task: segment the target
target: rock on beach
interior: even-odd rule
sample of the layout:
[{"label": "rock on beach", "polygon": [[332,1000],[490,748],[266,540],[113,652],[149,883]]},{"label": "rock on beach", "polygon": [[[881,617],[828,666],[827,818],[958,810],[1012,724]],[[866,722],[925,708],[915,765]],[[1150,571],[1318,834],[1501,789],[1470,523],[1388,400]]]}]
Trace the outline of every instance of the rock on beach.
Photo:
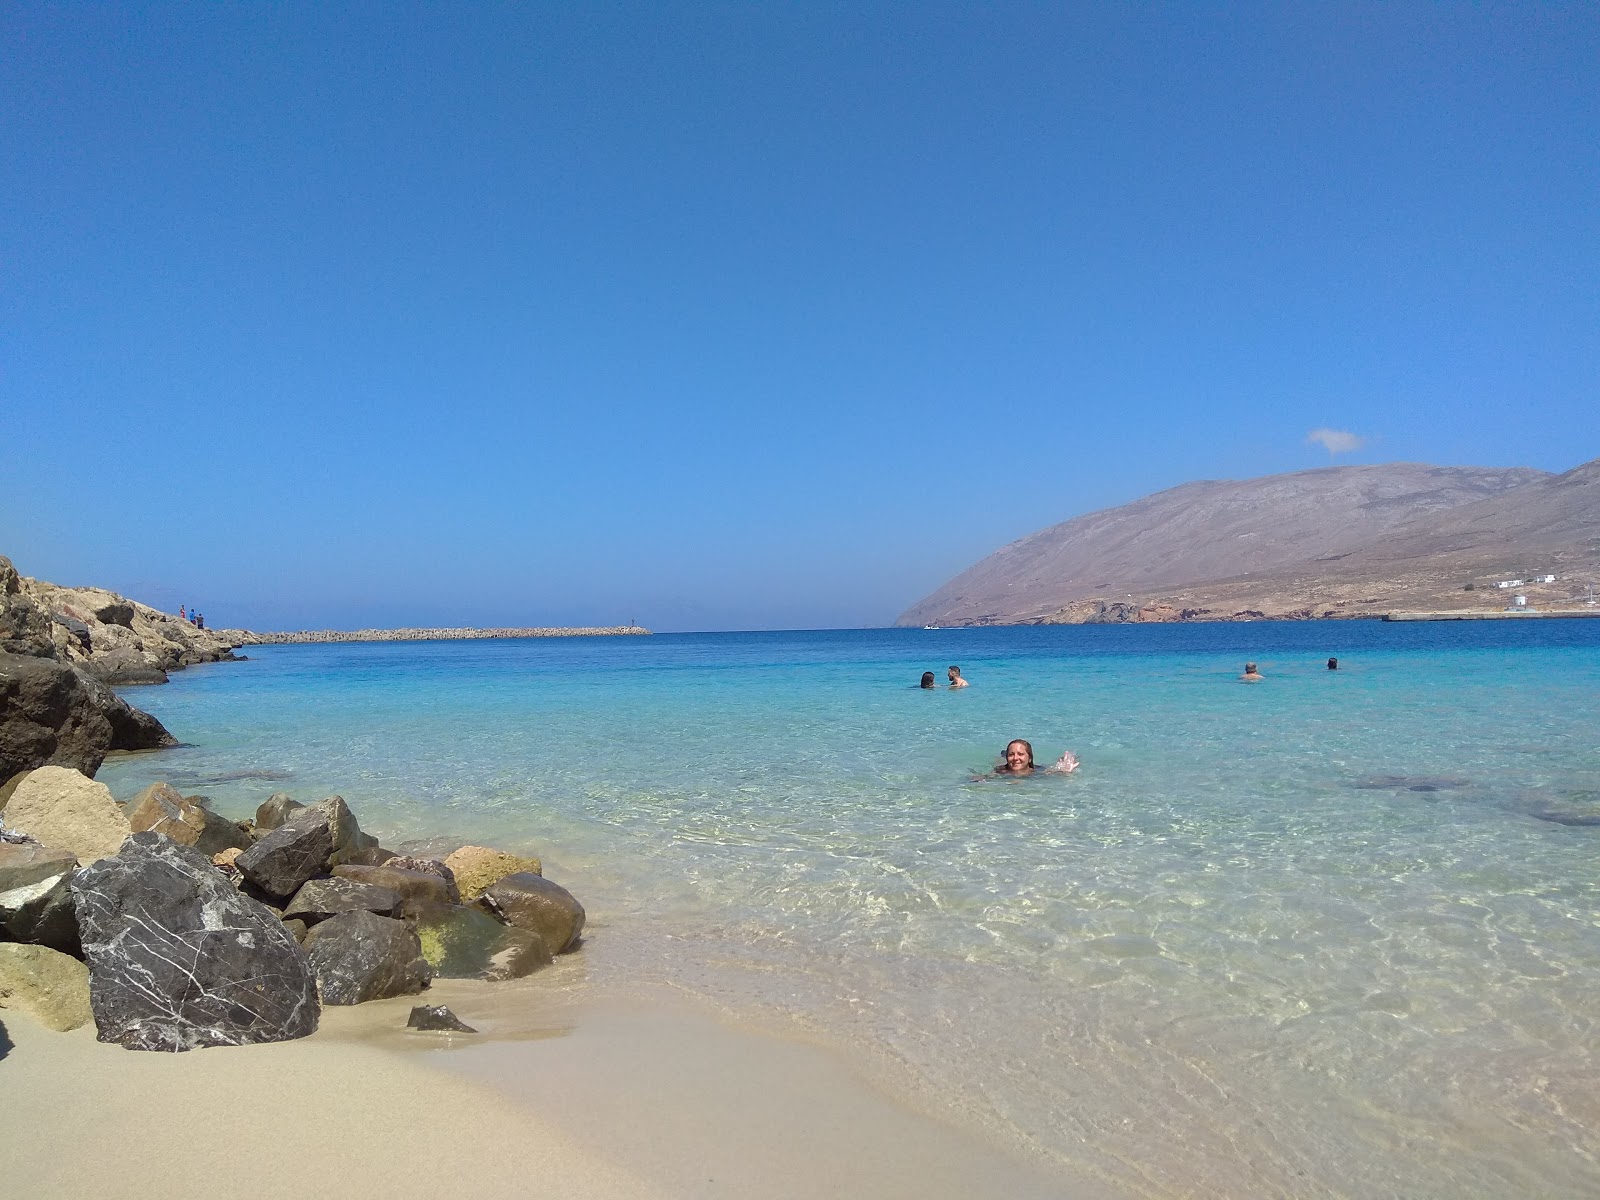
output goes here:
[{"label": "rock on beach", "polygon": [[28,834],[43,845],[72,854],[85,865],[116,853],[132,831],[128,820],[106,786],[88,778],[74,768],[45,765],[29,773],[17,786],[3,812],[8,829]]},{"label": "rock on beach", "polygon": [[310,960],[272,911],[234,889],[206,856],[149,831],[133,834],[117,856],[104,859],[79,873],[71,884],[90,975],[91,1002],[100,1040],[134,1049],[180,1051],[201,1047],[281,1041],[308,1035],[317,1028],[320,1010]]},{"label": "rock on beach", "polygon": [[319,993],[324,1004],[343,1006],[419,992],[429,984],[433,974],[430,964],[423,958],[417,931],[406,921],[379,916],[363,910],[342,913],[313,926],[305,936],[305,947],[316,976]]},{"label": "rock on beach", "polygon": [[0,942],[0,1008],[15,1007],[27,1012],[50,1029],[65,1032],[81,1027],[91,1020],[89,972],[85,964],[67,954],[42,946]]}]

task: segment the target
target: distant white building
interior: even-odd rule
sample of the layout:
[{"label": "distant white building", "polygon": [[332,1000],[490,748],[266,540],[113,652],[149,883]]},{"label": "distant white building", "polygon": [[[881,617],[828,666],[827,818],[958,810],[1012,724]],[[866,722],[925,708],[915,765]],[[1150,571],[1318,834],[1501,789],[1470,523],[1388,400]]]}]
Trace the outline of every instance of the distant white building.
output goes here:
[{"label": "distant white building", "polygon": [[1553,574],[1545,574],[1547,575],[1538,576],[1534,578],[1533,582],[1538,583],[1550,583],[1555,582],[1557,577]]},{"label": "distant white building", "polygon": [[1496,587],[1502,589],[1524,586],[1525,581],[1521,579],[1513,579],[1496,582]]}]

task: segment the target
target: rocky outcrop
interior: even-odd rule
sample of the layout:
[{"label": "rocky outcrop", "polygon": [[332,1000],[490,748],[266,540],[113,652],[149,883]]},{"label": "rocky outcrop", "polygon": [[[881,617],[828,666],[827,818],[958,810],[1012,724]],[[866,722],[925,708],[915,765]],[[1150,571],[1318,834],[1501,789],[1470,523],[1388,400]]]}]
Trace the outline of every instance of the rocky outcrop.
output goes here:
[{"label": "rocky outcrop", "polygon": [[486,847],[470,845],[458,849],[444,859],[444,865],[452,871],[462,901],[470,902],[477,899],[487,887],[512,874],[523,873],[542,874],[542,862],[536,857],[521,857]]},{"label": "rocky outcrop", "polygon": [[7,828],[23,833],[53,850],[68,852],[85,864],[116,854],[132,830],[127,819],[107,788],[72,768],[49,766],[36,769],[25,777],[13,793],[4,813]]},{"label": "rocky outcrop", "polygon": [[319,993],[324,1004],[348,1005],[422,991],[432,979],[432,969],[422,955],[417,931],[409,923],[363,911],[353,911],[334,916],[311,928],[305,937],[305,947],[316,975]]},{"label": "rocky outcrop", "polygon": [[537,934],[552,955],[564,953],[576,947],[587,916],[581,904],[563,887],[532,873],[508,875],[489,887],[478,900],[482,908],[509,926],[525,929]]},{"label": "rocky outcrop", "polygon": [[155,718],[132,708],[105,684],[72,667],[46,658],[0,653],[0,780],[8,780],[17,772],[47,765],[72,767],[92,777],[109,751],[155,749],[176,745],[176,741]]},{"label": "rocky outcrop", "polygon": [[64,1033],[87,1024],[92,1015],[89,972],[84,963],[66,954],[43,946],[0,943],[0,1008],[18,1008],[51,1029]]},{"label": "rocky outcrop", "polygon": [[314,976],[307,956],[271,910],[235,890],[205,856],[151,831],[133,834],[120,853],[81,871],[71,884],[90,973],[91,1001],[100,1039],[135,1049],[183,1051],[201,1047],[279,1041],[306,1036],[317,1028],[319,1012]]},{"label": "rocky outcrop", "polygon": [[[102,1039],[136,1049],[169,1050],[289,1039],[315,1030],[321,1003],[344,1005],[421,991],[435,975],[493,981],[519,978],[552,962],[553,952],[577,947],[584,910],[568,892],[528,870],[497,879],[473,907],[462,905],[453,869],[438,857],[396,856],[367,835],[339,796],[306,807],[279,793],[256,813],[264,823],[283,822],[255,837],[251,823],[235,825],[211,813],[203,797],[184,797],[168,784],[153,784],[131,802],[134,832],[106,789],[74,770],[46,767],[23,775],[11,799],[10,825],[40,831],[50,844],[0,829],[0,985],[12,963],[27,980],[28,995],[56,989],[54,950],[86,958],[87,1000]],[[492,872],[539,862],[477,846],[456,862]],[[337,862],[340,853],[390,860],[384,866]],[[208,855],[213,834],[235,843]],[[449,1014],[437,1028],[462,1029]]]},{"label": "rocky outcrop", "polygon": [[55,646],[51,633],[49,615],[32,598],[24,593],[21,579],[9,559],[0,555],[0,653],[51,658],[55,656]]},{"label": "rocky outcrop", "polygon": [[36,647],[28,653],[42,654],[79,667],[111,684],[163,683],[169,671],[200,663],[232,660],[239,640],[235,632],[201,629],[175,616],[100,588],[71,588],[20,576],[18,595],[43,615],[48,632],[48,649],[39,647],[35,623],[30,643]]}]

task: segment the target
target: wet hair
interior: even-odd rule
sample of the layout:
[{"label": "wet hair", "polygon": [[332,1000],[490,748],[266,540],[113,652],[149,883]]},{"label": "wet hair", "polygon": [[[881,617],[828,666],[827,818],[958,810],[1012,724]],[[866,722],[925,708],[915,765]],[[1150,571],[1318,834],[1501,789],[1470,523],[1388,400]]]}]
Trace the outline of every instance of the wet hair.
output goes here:
[{"label": "wet hair", "polygon": [[936,680],[934,672],[930,671],[924,671],[921,677],[920,684],[920,688],[930,689],[936,687]]},{"label": "wet hair", "polygon": [[1338,670],[1338,659],[1335,657],[1330,657],[1327,661],[1327,670]]},{"label": "wet hair", "polygon": [[1245,673],[1248,674],[1257,672],[1257,664],[1253,662],[1247,662],[1245,665]]},{"label": "wet hair", "polygon": [[952,664],[947,668],[947,672],[951,672],[958,676],[961,674],[961,668],[957,665]]},{"label": "wet hair", "polygon": [[[1026,768],[1030,769],[1034,767],[1034,753],[1030,742],[1023,739],[1014,739],[1006,744],[1005,752],[1015,745],[1020,745],[1026,750],[1027,756]],[[1013,769],[1004,761],[1004,751],[1001,765],[996,769],[1001,772],[1009,772]]]}]

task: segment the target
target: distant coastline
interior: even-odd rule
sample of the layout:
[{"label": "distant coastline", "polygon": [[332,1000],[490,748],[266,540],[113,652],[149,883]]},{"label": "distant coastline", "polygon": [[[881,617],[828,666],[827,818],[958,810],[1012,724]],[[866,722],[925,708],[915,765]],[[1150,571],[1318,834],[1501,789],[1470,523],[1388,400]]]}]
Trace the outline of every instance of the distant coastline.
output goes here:
[{"label": "distant coastline", "polygon": [[420,628],[300,631],[288,632],[256,632],[244,630],[218,630],[220,634],[239,645],[260,645],[318,643],[501,639],[590,636],[643,636],[652,634],[650,629],[631,625],[607,627],[466,628]]}]

